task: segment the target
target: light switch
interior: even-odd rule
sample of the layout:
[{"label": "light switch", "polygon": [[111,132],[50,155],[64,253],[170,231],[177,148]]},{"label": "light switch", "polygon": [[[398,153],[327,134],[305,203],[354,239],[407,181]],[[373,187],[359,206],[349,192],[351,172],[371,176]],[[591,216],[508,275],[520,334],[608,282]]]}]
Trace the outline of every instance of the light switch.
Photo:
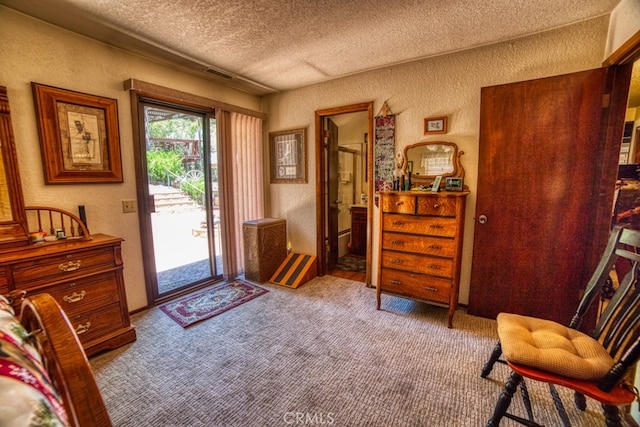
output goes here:
[{"label": "light switch", "polygon": [[135,200],[122,200],[122,209],[123,213],[137,212],[137,204]]}]

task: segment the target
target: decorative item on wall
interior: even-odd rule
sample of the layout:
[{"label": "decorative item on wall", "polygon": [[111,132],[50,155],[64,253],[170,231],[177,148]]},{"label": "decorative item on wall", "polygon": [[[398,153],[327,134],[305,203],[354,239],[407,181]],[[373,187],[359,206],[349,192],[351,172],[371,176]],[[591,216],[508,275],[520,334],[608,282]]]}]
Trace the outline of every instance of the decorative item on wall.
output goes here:
[{"label": "decorative item on wall", "polygon": [[448,123],[447,116],[442,116],[438,117],[432,117],[424,119],[424,135],[437,134],[446,134],[448,130]]},{"label": "decorative item on wall", "polygon": [[394,172],[395,166],[394,162],[395,140],[395,116],[391,111],[386,101],[385,101],[379,113],[375,118],[374,173],[375,192],[392,189],[394,178]]},{"label": "decorative item on wall", "polygon": [[36,109],[43,163],[45,184],[101,183],[118,183],[123,182],[118,123],[117,100],[62,89],[31,82]]},{"label": "decorative item on wall", "polygon": [[302,128],[288,131],[269,132],[271,168],[271,183],[307,183],[306,164],[306,129]]}]

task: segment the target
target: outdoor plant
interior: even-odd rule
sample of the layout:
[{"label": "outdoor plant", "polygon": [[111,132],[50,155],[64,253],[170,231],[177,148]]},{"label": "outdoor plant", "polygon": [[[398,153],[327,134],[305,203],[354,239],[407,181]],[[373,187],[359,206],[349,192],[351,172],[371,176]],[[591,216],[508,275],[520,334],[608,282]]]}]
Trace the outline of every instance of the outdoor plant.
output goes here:
[{"label": "outdoor plant", "polygon": [[183,176],[185,172],[183,164],[184,160],[184,156],[182,152],[176,148],[172,150],[152,150],[147,152],[147,168],[149,176],[151,182],[157,184],[167,184],[179,177]]},{"label": "outdoor plant", "polygon": [[203,202],[203,196],[205,192],[205,181],[203,176],[193,178],[187,178],[181,181],[180,186],[182,191],[186,192],[191,198],[201,205]]}]

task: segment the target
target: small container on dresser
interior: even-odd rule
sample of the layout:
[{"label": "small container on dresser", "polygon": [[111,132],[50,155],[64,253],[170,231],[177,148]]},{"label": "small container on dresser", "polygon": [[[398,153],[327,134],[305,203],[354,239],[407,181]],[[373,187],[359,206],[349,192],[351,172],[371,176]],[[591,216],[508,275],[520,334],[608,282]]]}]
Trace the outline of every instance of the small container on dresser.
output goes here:
[{"label": "small container on dresser", "polygon": [[457,305],[459,289],[461,252],[463,237],[465,202],[469,191],[455,192],[385,191],[380,193],[381,218],[380,223],[380,252],[377,288],[377,309],[381,307],[381,294],[386,293],[421,301],[440,306],[448,307],[448,327],[453,327],[453,318]]},{"label": "small container on dresser", "polygon": [[0,253],[0,291],[23,290],[29,295],[40,293],[48,293],[52,295],[67,315],[87,355],[92,355],[104,350],[113,349],[136,339],[136,333],[130,322],[126,299],[123,274],[123,263],[121,253],[121,238],[100,234],[93,234],[91,240],[68,240],[27,246]]}]

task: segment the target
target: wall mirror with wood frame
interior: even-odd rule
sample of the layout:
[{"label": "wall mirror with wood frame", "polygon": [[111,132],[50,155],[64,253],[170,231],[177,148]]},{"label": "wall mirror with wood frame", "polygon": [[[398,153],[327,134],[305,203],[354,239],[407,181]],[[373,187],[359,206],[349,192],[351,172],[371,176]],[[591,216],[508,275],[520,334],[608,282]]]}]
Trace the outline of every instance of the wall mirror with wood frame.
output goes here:
[{"label": "wall mirror with wood frame", "polygon": [[459,150],[456,144],[451,142],[435,141],[436,142],[421,142],[405,147],[403,155],[402,172],[406,177],[410,171],[412,183],[417,186],[431,183],[437,176],[448,177],[458,177],[463,178],[465,173],[460,161],[460,157],[464,152]]},{"label": "wall mirror with wood frame", "polygon": [[0,85],[0,250],[7,248],[29,244],[29,240],[24,202],[18,169],[8,96],[6,87]]}]

